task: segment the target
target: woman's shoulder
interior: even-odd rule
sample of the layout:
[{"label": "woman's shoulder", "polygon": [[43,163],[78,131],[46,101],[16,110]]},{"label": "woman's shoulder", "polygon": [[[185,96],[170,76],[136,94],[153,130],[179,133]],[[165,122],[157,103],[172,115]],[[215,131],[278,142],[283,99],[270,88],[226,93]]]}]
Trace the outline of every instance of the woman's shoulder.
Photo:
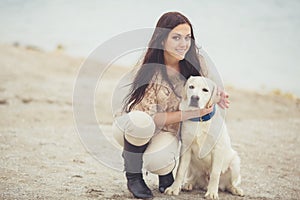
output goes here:
[{"label": "woman's shoulder", "polygon": [[171,89],[169,84],[167,82],[162,74],[162,72],[158,72],[160,71],[156,72],[153,76],[152,79],[149,84],[148,89],[147,91],[151,90],[151,89],[155,91],[157,92],[155,93],[159,93],[161,92],[166,93],[170,93]]},{"label": "woman's shoulder", "polygon": [[157,70],[154,74],[150,82],[150,84],[154,85],[152,84],[157,84],[161,85],[165,82],[162,74],[160,70]]}]

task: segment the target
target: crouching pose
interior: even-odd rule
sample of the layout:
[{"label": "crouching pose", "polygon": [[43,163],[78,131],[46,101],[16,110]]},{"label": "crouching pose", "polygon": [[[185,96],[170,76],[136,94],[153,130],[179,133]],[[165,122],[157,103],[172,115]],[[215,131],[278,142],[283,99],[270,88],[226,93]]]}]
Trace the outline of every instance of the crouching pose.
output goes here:
[{"label": "crouching pose", "polygon": [[[206,115],[213,112],[213,108],[196,109],[189,111],[179,111],[179,104],[181,100],[181,91],[187,78],[193,75],[198,76],[206,76],[203,71],[204,63],[198,49],[195,44],[195,39],[191,23],[185,16],[177,12],[168,12],[161,16],[157,24],[142,62],[133,80],[130,91],[123,105],[123,112],[118,115],[114,121],[114,137],[123,147],[124,166],[128,190],[137,198],[150,198],[154,196],[142,177],[142,170],[143,166],[147,171],[158,175],[159,181],[159,191],[163,193],[174,181],[172,172],[175,167],[177,159],[179,155],[179,144],[177,135],[179,128],[180,122],[189,119]],[[222,91],[222,97],[218,104],[223,108],[228,107],[227,95]]]}]

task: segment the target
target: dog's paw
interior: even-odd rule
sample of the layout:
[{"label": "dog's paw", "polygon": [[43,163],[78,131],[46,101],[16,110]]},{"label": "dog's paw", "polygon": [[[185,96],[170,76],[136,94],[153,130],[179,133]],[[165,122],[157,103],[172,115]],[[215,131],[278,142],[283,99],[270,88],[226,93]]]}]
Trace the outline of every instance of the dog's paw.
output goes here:
[{"label": "dog's paw", "polygon": [[240,196],[244,196],[243,190],[240,188],[232,186],[233,187],[228,188],[227,190],[234,195]]},{"label": "dog's paw", "polygon": [[214,199],[219,199],[218,194],[218,192],[215,192],[207,191],[205,195],[205,198]]},{"label": "dog's paw", "polygon": [[166,188],[166,189],[164,193],[170,195],[178,195],[180,191],[180,187],[175,184],[171,185],[170,187]]},{"label": "dog's paw", "polygon": [[184,191],[191,191],[193,188],[193,184],[191,183],[185,183],[182,189]]}]

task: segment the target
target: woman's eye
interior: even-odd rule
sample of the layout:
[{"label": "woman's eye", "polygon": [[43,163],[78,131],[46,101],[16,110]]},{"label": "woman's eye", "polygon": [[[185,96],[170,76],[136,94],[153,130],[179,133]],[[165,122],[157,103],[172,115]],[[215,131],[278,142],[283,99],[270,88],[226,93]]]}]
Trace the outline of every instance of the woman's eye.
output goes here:
[{"label": "woman's eye", "polygon": [[195,86],[191,85],[190,84],[189,89],[194,89],[194,87]]},{"label": "woman's eye", "polygon": [[180,40],[180,37],[178,36],[174,36],[173,39],[176,40]]},{"label": "woman's eye", "polygon": [[191,40],[191,36],[189,36],[185,37],[186,42],[187,41],[190,41]]},{"label": "woman's eye", "polygon": [[204,92],[208,92],[208,89],[204,88],[201,90]]}]

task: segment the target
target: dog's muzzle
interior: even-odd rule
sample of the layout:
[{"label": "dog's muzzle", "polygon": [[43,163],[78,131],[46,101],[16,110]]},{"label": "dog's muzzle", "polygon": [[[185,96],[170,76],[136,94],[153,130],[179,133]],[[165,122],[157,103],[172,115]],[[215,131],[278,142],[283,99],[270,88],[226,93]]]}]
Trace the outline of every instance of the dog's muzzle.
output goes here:
[{"label": "dog's muzzle", "polygon": [[198,97],[200,96],[194,95],[192,97],[191,95],[190,104],[189,106],[194,107],[198,107],[200,98]]}]

